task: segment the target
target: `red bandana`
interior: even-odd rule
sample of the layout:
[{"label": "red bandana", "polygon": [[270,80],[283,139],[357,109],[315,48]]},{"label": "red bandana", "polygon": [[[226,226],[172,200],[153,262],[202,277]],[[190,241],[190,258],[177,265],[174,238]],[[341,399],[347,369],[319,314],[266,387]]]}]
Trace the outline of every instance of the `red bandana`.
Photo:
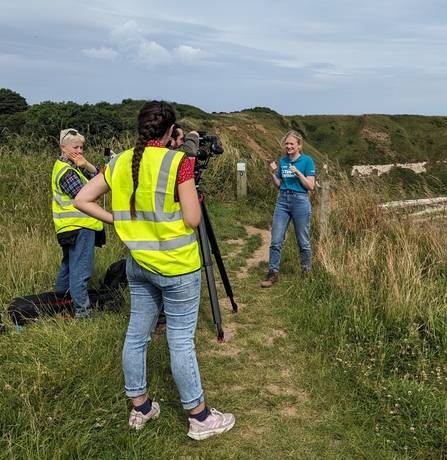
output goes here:
[{"label": "red bandana", "polygon": [[147,142],[146,146],[151,146],[163,148],[165,147],[164,145],[161,141],[157,140],[151,140]]}]

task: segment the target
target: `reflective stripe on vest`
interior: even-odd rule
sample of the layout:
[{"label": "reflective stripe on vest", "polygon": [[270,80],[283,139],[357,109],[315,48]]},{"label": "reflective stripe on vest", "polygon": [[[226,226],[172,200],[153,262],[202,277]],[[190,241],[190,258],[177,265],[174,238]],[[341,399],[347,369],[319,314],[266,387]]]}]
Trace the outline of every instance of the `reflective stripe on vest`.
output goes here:
[{"label": "reflective stripe on vest", "polygon": [[185,153],[160,148],[150,147],[145,149],[140,163],[139,180],[136,203],[137,209],[135,220],[131,218],[129,201],[133,188],[132,176],[130,172],[133,149],[123,152],[112,159],[105,170],[105,178],[112,191],[112,205],[115,228],[123,243],[127,246],[138,263],[150,271],[168,276],[180,275],[200,269],[200,256],[198,250],[198,245],[194,231],[185,225],[179,203],[174,202],[174,191],[179,165]]},{"label": "reflective stripe on vest", "polygon": [[130,250],[142,250],[165,251],[175,249],[177,249],[195,242],[196,238],[194,232],[193,234],[166,241],[122,241]]},{"label": "reflective stripe on vest", "polygon": [[53,169],[52,181],[53,193],[52,214],[56,232],[59,233],[86,228],[97,231],[103,229],[103,223],[76,209],[73,205],[74,200],[68,195],[63,192],[60,186],[60,180],[67,171],[72,170],[78,175],[83,184],[87,183],[88,179],[79,171],[64,162],[57,160]]},{"label": "reflective stripe on vest", "polygon": [[[163,158],[156,186],[155,203],[155,212],[141,211],[137,211],[137,217],[133,220],[140,220],[160,222],[169,222],[184,219],[180,209],[169,213],[164,212],[164,203],[163,199],[166,197],[166,193],[170,170],[175,156],[180,153],[169,149]],[[125,221],[132,220],[130,211],[117,210],[113,210],[114,221]],[[110,168],[110,176],[112,176],[119,156],[118,154],[109,164]]]},{"label": "reflective stripe on vest", "polygon": [[[75,168],[71,168],[67,163],[64,168],[63,166],[56,175],[55,178],[55,182],[57,186],[54,191],[53,197],[61,207],[66,207],[72,205],[74,200],[67,195],[62,193],[59,189],[59,182],[62,176],[69,170]],[[87,181],[85,177],[80,172],[79,176],[82,183],[85,184]],[[64,202],[63,198],[65,196],[67,200]]]}]

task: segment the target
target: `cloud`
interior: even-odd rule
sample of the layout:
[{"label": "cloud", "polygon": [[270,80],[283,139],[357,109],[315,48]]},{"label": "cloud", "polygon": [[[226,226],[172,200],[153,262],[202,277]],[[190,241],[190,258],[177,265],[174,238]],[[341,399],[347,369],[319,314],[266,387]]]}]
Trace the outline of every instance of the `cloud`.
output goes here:
[{"label": "cloud", "polygon": [[[206,59],[213,55],[210,53],[205,53],[202,49],[183,44],[180,44],[171,49],[164,46],[151,37],[151,32],[143,29],[134,21],[128,21],[122,26],[110,32],[110,42],[116,47],[116,51],[103,47],[100,50],[109,50],[114,53],[114,60],[119,55],[133,64],[138,65],[143,65],[147,67],[162,66],[168,66],[174,63],[179,59],[183,62],[197,62],[195,61]],[[160,35],[160,41],[164,37]]]},{"label": "cloud", "polygon": [[136,63],[145,64],[150,67],[168,64],[170,64],[172,60],[171,54],[162,46],[153,41],[144,41],[137,47],[137,59]]},{"label": "cloud", "polygon": [[[397,113],[444,114],[447,106],[447,30],[445,23],[447,4],[444,0],[320,0],[314,2],[283,1],[276,9],[269,0],[227,0],[223,2],[177,2],[169,8],[162,2],[103,0],[79,0],[76,5],[83,14],[70,17],[70,28],[62,20],[67,0],[25,0],[10,3],[0,17],[0,53],[1,85],[23,94],[31,104],[44,100],[71,100],[92,103],[103,100],[114,102],[127,98],[142,99],[147,97],[149,87],[158,97],[198,106],[207,111],[229,111],[258,106],[269,107],[282,114],[341,113]],[[71,89],[67,92],[67,80]]]},{"label": "cloud", "polygon": [[96,59],[105,60],[113,62],[119,59],[119,53],[111,48],[101,47],[100,49],[96,49],[82,50],[81,53],[91,58]]},{"label": "cloud", "polygon": [[184,61],[195,61],[208,58],[208,57],[212,57],[212,53],[207,53],[203,51],[199,48],[194,48],[190,46],[184,45],[180,45],[173,49],[173,57],[178,58]]},{"label": "cloud", "polygon": [[123,50],[128,50],[135,49],[141,43],[145,41],[142,35],[142,33],[135,21],[128,21],[122,26],[111,31],[110,34],[110,39],[112,43],[117,45],[118,49]]}]

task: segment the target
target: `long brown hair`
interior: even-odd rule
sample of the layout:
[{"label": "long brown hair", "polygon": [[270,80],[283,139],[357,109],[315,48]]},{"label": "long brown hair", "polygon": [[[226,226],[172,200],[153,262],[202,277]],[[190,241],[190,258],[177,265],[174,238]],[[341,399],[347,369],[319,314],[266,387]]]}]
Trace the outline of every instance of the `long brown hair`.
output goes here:
[{"label": "long brown hair", "polygon": [[138,137],[136,141],[132,158],[132,168],[133,190],[130,200],[130,210],[132,219],[135,219],[137,215],[135,205],[135,197],[139,182],[139,172],[140,164],[144,150],[148,141],[153,140],[161,139],[176,121],[176,117],[174,109],[172,105],[165,101],[154,101],[147,101],[139,112],[138,119]]}]

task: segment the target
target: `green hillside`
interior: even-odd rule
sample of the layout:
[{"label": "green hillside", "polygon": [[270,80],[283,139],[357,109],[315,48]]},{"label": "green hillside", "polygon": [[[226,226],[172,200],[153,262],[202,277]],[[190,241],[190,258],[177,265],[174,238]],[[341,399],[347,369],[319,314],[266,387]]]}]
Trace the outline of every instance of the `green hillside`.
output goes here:
[{"label": "green hillside", "polygon": [[[207,113],[196,107],[174,102],[178,115],[178,120],[187,131],[194,129],[218,135],[227,155],[231,155],[232,166],[228,165],[230,174],[236,160],[246,158],[256,168],[284,154],[278,143],[288,130],[293,129],[301,133],[305,141],[305,152],[314,158],[317,168],[317,180],[323,164],[329,164],[330,170],[350,173],[354,165],[387,164],[426,162],[426,173],[418,175],[409,170],[396,169],[384,180],[393,183],[397,180],[407,191],[411,187],[419,189],[427,182],[441,193],[447,183],[447,169],[445,159],[447,148],[447,116],[385,115],[376,114],[358,115],[332,115],[284,116],[268,108],[258,107],[230,113]],[[86,134],[87,145],[98,151],[105,146],[111,146],[115,152],[133,146],[136,118],[144,100],[125,99],[119,105],[102,102],[93,105],[70,102],[55,103],[47,101],[29,107],[21,96],[9,90],[0,89],[0,145],[11,145],[12,140],[19,135],[23,152],[57,149],[59,131],[68,126],[76,128]]]},{"label": "green hillside", "polygon": [[[282,116],[268,109],[259,108],[224,114],[214,114],[205,121],[207,125],[228,134],[233,141],[248,151],[254,149],[261,153],[265,151],[274,156],[282,153],[278,148],[278,141],[287,130],[295,129],[303,135],[307,152],[315,156],[317,161],[321,162],[327,160],[338,163],[342,167],[349,167],[359,164],[377,164],[400,163],[427,161],[433,163],[444,159],[447,148],[447,117],[402,115],[364,115],[356,116],[336,115]],[[196,117],[195,122],[201,124],[201,119]],[[187,119],[188,124],[193,125],[192,119]]]},{"label": "green hillside", "polygon": [[[138,433],[128,430],[129,401],[125,399],[121,357],[130,308],[129,289],[85,322],[68,319],[65,314],[43,317],[20,328],[8,312],[11,299],[52,290],[61,258],[51,213],[51,173],[58,150],[60,128],[74,127],[86,134],[88,160],[98,166],[106,164],[105,146],[118,153],[135,142],[135,119],[143,101],[126,100],[119,104],[100,103],[96,105],[46,102],[29,107],[23,100],[4,102],[0,91],[0,333],[0,458],[5,460],[90,459],[260,459],[347,459],[447,459],[447,241],[445,208],[431,214],[391,211],[377,205],[393,199],[447,195],[444,161],[446,117],[366,115],[362,116],[283,116],[265,107],[230,113],[208,113],[188,105],[176,104],[178,119],[186,131],[195,129],[218,135],[225,153],[211,157],[200,183],[238,309],[234,315],[217,263],[213,268],[226,343],[217,343],[214,317],[204,268],[196,344],[207,401],[220,410],[234,412],[237,421],[233,431],[197,444],[186,438],[187,414],[183,411],[171,373],[166,335],[154,335],[148,351],[148,386],[151,397],[160,402],[162,414]],[[312,212],[310,231],[313,258],[311,275],[302,280],[295,234],[290,228],[282,252],[280,281],[269,290],[259,287],[267,271],[271,224],[277,194],[267,170],[268,161],[285,155],[278,142],[289,129],[299,130],[305,138],[305,152],[314,157],[320,183],[324,164],[328,164],[329,198],[326,203],[320,190],[310,193]],[[96,249],[94,273],[89,286],[96,289],[108,267],[128,253],[112,226],[107,226],[107,246]],[[388,174],[361,178],[350,175],[352,165],[401,163],[427,161],[427,172],[419,174],[400,166]],[[243,158],[247,164],[247,197],[236,196],[237,160]],[[111,195],[98,200],[103,207],[110,209]],[[323,227],[324,204],[329,204]]]}]

